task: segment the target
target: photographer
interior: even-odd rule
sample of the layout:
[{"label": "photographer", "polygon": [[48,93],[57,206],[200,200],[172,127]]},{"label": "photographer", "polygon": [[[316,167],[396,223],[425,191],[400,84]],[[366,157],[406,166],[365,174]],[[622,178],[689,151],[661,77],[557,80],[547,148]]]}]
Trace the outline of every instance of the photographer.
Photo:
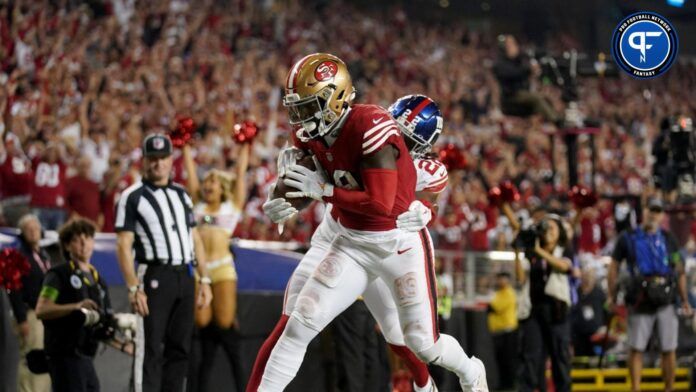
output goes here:
[{"label": "photographer", "polygon": [[514,116],[525,117],[535,114],[540,114],[548,122],[557,123],[561,117],[541,94],[530,91],[530,77],[538,77],[541,73],[541,68],[535,60],[531,60],[522,54],[516,39],[511,35],[502,35],[498,38],[500,51],[498,58],[493,68],[494,74],[500,85],[500,93],[501,109],[504,114]]},{"label": "photographer", "polygon": [[660,225],[664,218],[664,205],[660,199],[652,198],[643,211],[643,221],[642,226],[634,230],[625,231],[618,239],[613,253],[608,276],[608,291],[607,308],[613,312],[617,291],[617,281],[620,264],[626,260],[630,278],[625,298],[629,310],[628,323],[628,332],[630,351],[628,364],[631,377],[632,391],[640,390],[643,353],[647,346],[656,324],[662,358],[661,363],[666,391],[672,391],[676,365],[676,351],[679,326],[677,314],[674,306],[677,292],[681,298],[683,313],[687,315],[691,314],[691,309],[688,301],[684,268],[676,240],[672,234],[661,229]]},{"label": "photographer", "polygon": [[525,255],[529,262],[529,292],[531,304],[531,314],[522,322],[523,346],[522,360],[523,365],[519,391],[532,391],[537,388],[545,389],[545,365],[547,356],[551,357],[553,379],[556,391],[571,391],[571,360],[570,347],[571,337],[568,310],[571,302],[569,275],[572,270],[572,255],[567,246],[567,235],[560,217],[550,214],[530,229],[521,231],[515,245],[525,249]]},{"label": "photographer", "polygon": [[67,261],[51,269],[46,273],[36,310],[37,317],[43,321],[45,329],[45,350],[48,360],[48,366],[54,392],[66,392],[99,391],[99,382],[93,364],[93,359],[100,340],[110,340],[108,321],[112,315],[110,300],[107,287],[97,271],[90,263],[93,251],[95,228],[92,223],[84,219],[78,219],[65,224],[59,231],[60,244]]}]

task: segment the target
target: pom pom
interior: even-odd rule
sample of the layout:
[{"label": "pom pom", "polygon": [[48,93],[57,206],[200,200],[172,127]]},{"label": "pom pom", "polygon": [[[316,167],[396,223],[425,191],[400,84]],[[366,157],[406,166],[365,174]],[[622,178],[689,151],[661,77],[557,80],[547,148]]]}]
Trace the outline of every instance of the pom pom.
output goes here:
[{"label": "pom pom", "polygon": [[22,283],[21,278],[29,273],[31,267],[28,261],[17,249],[11,248],[5,248],[0,251],[0,285],[6,289],[12,291],[16,291],[22,289]]},{"label": "pom pom", "polygon": [[458,147],[454,143],[449,143],[442,148],[439,152],[439,159],[446,167],[448,171],[464,169],[466,168],[466,159],[464,155]]},{"label": "pom pom", "polygon": [[499,186],[501,193],[501,197],[503,202],[510,203],[518,201],[520,199],[520,195],[518,189],[511,181],[507,180],[502,182]]},{"label": "pom pom", "polygon": [[171,131],[169,136],[172,141],[173,146],[177,148],[181,148],[189,142],[193,137],[195,130],[195,124],[192,118],[187,116],[181,116],[177,118],[177,127]]},{"label": "pom pom", "polygon": [[501,189],[497,186],[490,189],[489,188],[488,195],[488,200],[490,204],[494,206],[499,207],[503,204],[502,194],[501,193]]},{"label": "pom pom", "polygon": [[569,198],[572,202],[577,208],[584,208],[591,207],[597,204],[598,198],[595,192],[588,188],[580,185],[574,185],[568,193]]},{"label": "pom pom", "polygon": [[258,128],[255,122],[251,120],[245,120],[244,122],[235,125],[233,129],[233,138],[236,143],[241,144],[251,143],[258,133]]}]

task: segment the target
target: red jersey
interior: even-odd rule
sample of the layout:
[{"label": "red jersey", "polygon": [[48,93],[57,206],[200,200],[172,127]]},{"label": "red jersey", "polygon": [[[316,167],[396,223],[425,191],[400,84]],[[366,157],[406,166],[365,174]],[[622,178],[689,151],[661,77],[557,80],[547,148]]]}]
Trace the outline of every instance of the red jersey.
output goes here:
[{"label": "red jersey", "polygon": [[582,252],[596,253],[600,250],[602,237],[601,236],[601,227],[598,221],[586,216],[580,220],[580,230],[578,244],[579,242],[579,250]]},{"label": "red jersey", "polygon": [[51,163],[41,161],[36,161],[34,167],[34,181],[31,193],[31,206],[42,208],[63,208],[65,204],[66,191],[65,186],[66,167],[62,162]]},{"label": "red jersey", "polygon": [[67,180],[67,203],[70,211],[96,222],[101,212],[101,197],[99,185],[88,178],[77,176],[73,176]]},{"label": "red jersey", "polygon": [[115,212],[115,205],[123,190],[139,180],[129,173],[120,179],[115,188],[109,192],[103,192],[101,196],[101,209],[103,216],[104,223],[102,229],[103,232],[114,232]]},{"label": "red jersey", "polygon": [[6,155],[5,159],[0,165],[0,173],[1,197],[5,198],[23,195],[29,195],[31,191],[33,178],[30,163],[26,158]]},{"label": "red jersey", "polygon": [[336,187],[351,190],[364,190],[361,172],[363,160],[379,151],[386,146],[392,146],[398,150],[399,154],[396,160],[396,168],[398,175],[396,198],[389,216],[352,211],[335,204],[331,212],[332,216],[344,226],[351,229],[370,231],[384,231],[396,228],[396,220],[398,215],[408,210],[409,205],[415,200],[415,191],[417,178],[414,164],[397,125],[386,110],[376,105],[358,105],[353,105],[333,144],[328,148],[322,138],[313,139],[307,142],[300,142],[293,133],[293,139],[297,147],[314,154],[327,174],[331,183]]}]

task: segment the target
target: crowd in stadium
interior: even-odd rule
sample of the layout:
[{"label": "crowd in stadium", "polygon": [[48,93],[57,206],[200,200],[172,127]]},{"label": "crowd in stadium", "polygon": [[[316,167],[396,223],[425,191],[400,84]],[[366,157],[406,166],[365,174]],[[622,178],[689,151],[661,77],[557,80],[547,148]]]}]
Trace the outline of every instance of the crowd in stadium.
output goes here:
[{"label": "crowd in stadium", "polygon": [[[505,227],[487,201],[485,186],[474,173],[478,168],[491,185],[512,178],[522,189],[521,207],[528,210],[564,192],[567,176],[562,138],[556,138],[556,179],[551,178],[549,128],[537,120],[504,118],[497,107],[499,87],[490,69],[497,53],[491,39],[461,27],[427,27],[402,12],[383,11],[383,15],[368,15],[345,4],[328,5],[321,10],[308,10],[295,1],[265,9],[263,4],[235,2],[236,12],[221,13],[213,1],[189,9],[187,2],[154,1],[135,5],[127,1],[114,1],[102,7],[75,4],[60,10],[34,2],[16,2],[14,7],[0,6],[0,16],[15,23],[0,25],[3,88],[0,97],[4,109],[3,198],[30,200],[30,207],[54,211],[45,214],[49,228],[57,228],[67,217],[79,214],[98,222],[102,231],[112,231],[113,208],[120,191],[138,179],[139,148],[142,137],[149,132],[167,132],[175,126],[177,116],[192,116],[197,126],[196,159],[202,172],[209,168],[232,169],[238,147],[229,136],[234,123],[253,118],[262,131],[255,145],[247,180],[252,189],[245,216],[235,235],[242,238],[307,240],[321,213],[309,210],[279,238],[259,208],[274,177],[274,156],[288,139],[286,113],[279,109],[281,83],[289,64],[307,51],[324,49],[345,58],[356,81],[358,100],[387,106],[406,93],[421,93],[434,97],[445,114],[444,142],[455,142],[465,153],[467,169],[450,176],[451,189],[440,201],[442,216],[451,216],[434,225],[435,233],[444,234],[446,246],[479,250],[506,247]],[[597,140],[597,191],[603,195],[649,193],[651,144],[663,116],[693,111],[694,66],[682,65],[641,92],[623,79],[583,80],[581,85],[582,111],[603,121]],[[607,202],[587,213],[583,245],[596,252],[613,236],[611,203]],[[42,186],[35,179],[40,161],[57,163],[57,182]],[[586,142],[580,148],[578,167],[581,182],[589,185],[591,170],[589,149]],[[340,40],[314,22],[320,19],[349,28]],[[558,89],[540,83],[536,85],[562,110]],[[181,157],[176,162],[176,180],[185,181]],[[405,42],[417,41],[416,52],[406,52]],[[603,233],[599,236],[586,232],[595,226]],[[390,18],[392,23],[379,23],[381,16]],[[18,159],[27,167],[17,172]],[[6,211],[16,204],[5,203]]]},{"label": "crowd in stadium", "polygon": [[[67,0],[59,3],[30,1],[0,2],[0,136],[0,226],[15,226],[21,216],[33,210],[45,229],[57,229],[72,217],[81,216],[96,222],[99,232],[114,232],[115,205],[122,191],[140,179],[141,142],[149,133],[169,133],[181,118],[192,118],[197,128],[191,144],[199,176],[212,168],[234,173],[242,147],[232,139],[234,125],[250,119],[260,131],[254,141],[246,177],[234,179],[246,182],[249,190],[243,217],[232,237],[245,239],[308,242],[323,215],[323,205],[315,203],[279,231],[261,211],[271,184],[275,182],[278,151],[291,140],[287,114],[281,104],[282,87],[289,67],[305,54],[320,51],[336,54],[347,63],[358,93],[356,101],[387,106],[405,94],[424,94],[434,99],[444,114],[445,128],[436,147],[451,143],[462,151],[465,167],[449,171],[449,187],[438,199],[438,216],[430,227],[437,249],[482,251],[510,249],[515,231],[505,215],[489,202],[488,188],[509,179],[520,189],[521,198],[512,206],[519,218],[528,220],[537,207],[570,212],[578,253],[610,256],[622,221],[631,218],[630,207],[615,209],[618,199],[635,200],[658,193],[653,180],[653,145],[665,117],[696,114],[696,65],[682,62],[661,78],[639,84],[626,78],[582,78],[579,85],[580,111],[602,124],[594,139],[597,156],[593,166],[589,137],[579,137],[577,167],[579,183],[592,186],[601,197],[595,206],[578,211],[567,197],[569,174],[563,137],[550,137],[559,130],[536,115],[525,118],[504,115],[500,108],[500,86],[491,68],[500,54],[494,37],[456,25],[429,26],[397,8],[381,7],[368,12],[340,1],[309,9],[302,1],[274,2],[233,1],[230,5],[209,0],[193,3],[175,0],[84,2]],[[686,256],[696,257],[696,219],[681,218],[688,226],[675,228]],[[559,89],[541,78],[532,80],[532,89],[544,95],[559,113],[566,109]],[[174,181],[186,184],[183,152],[174,151]],[[566,40],[560,46],[567,48],[578,43]]]}]

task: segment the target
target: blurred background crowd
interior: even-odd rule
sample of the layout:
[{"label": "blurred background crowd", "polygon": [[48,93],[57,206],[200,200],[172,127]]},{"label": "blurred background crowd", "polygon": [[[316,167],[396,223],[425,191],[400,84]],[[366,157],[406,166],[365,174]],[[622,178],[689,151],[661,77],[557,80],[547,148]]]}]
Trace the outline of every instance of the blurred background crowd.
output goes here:
[{"label": "blurred background crowd", "polygon": [[[438,216],[430,228],[437,248],[446,251],[511,250],[515,231],[506,216],[488,201],[488,188],[509,179],[519,188],[520,198],[512,206],[518,219],[529,222],[540,206],[549,211],[563,211],[572,227],[575,248],[584,263],[601,263],[612,251],[619,231],[634,225],[640,214],[640,200],[660,193],[668,203],[664,225],[675,234],[689,268],[696,260],[696,212],[673,186],[665,186],[658,163],[665,147],[658,144],[668,118],[696,114],[696,61],[686,55],[663,77],[638,83],[626,76],[579,78],[577,93],[580,112],[600,123],[598,133],[577,137],[577,182],[593,188],[600,202],[579,210],[568,197],[569,178],[567,146],[557,127],[538,116],[512,117],[501,112],[501,88],[493,69],[501,54],[496,35],[461,23],[430,23],[394,4],[359,6],[350,2],[248,1],[113,0],[109,1],[0,1],[0,168],[0,226],[15,226],[19,217],[33,210],[45,229],[56,229],[71,217],[80,216],[94,220],[101,232],[113,232],[114,206],[123,190],[140,179],[141,141],[148,133],[172,131],[181,117],[191,117],[197,126],[192,148],[200,175],[212,168],[233,172],[241,148],[232,139],[233,125],[251,119],[261,130],[252,147],[249,168],[244,178],[250,191],[242,220],[235,230],[234,238],[307,243],[324,212],[317,202],[287,224],[281,235],[260,209],[275,178],[277,153],[290,139],[286,112],[280,104],[283,84],[289,66],[305,54],[320,51],[336,54],[347,63],[358,92],[356,101],[387,106],[403,95],[417,93],[431,96],[443,111],[446,126],[436,148],[450,143],[463,153],[462,165],[449,173],[449,187],[438,199]],[[542,95],[558,113],[567,109],[560,88],[542,77],[530,79],[530,89]],[[545,50],[594,50],[562,31],[546,40]],[[174,180],[185,184],[186,178],[181,150],[175,151]],[[495,282],[491,279],[477,282],[477,292],[490,295]],[[538,49],[537,42],[521,37],[522,51]]]},{"label": "blurred background crowd", "polygon": [[[251,190],[243,222],[237,227],[237,238],[307,241],[321,214],[315,209],[308,210],[280,237],[260,211],[269,184],[274,181],[276,152],[288,141],[287,117],[279,105],[282,82],[289,64],[306,53],[321,50],[337,54],[347,62],[358,88],[358,101],[388,106],[399,96],[418,92],[435,98],[445,115],[445,132],[440,142],[456,144],[464,153],[466,168],[450,174],[450,189],[439,201],[442,220],[433,228],[442,246],[480,250],[506,248],[506,222],[488,205],[483,178],[492,185],[509,178],[517,184],[523,194],[518,206],[523,213],[550,201],[564,203],[568,177],[563,138],[550,139],[547,134],[555,132],[536,118],[508,118],[499,111],[499,85],[492,71],[497,49],[495,38],[461,26],[423,24],[394,6],[361,11],[343,2],[312,7],[300,2],[202,2],[194,7],[183,1],[22,2],[0,5],[0,66],[3,145],[1,175],[4,224],[12,226],[27,208],[38,209],[45,228],[56,228],[70,216],[81,215],[98,222],[102,231],[113,231],[113,206],[121,190],[139,179],[140,141],[148,132],[167,132],[175,126],[177,116],[191,116],[198,125],[194,149],[201,174],[210,168],[231,170],[239,147],[229,137],[234,124],[252,118],[262,132],[254,146],[247,180]],[[652,192],[652,151],[663,117],[694,112],[696,75],[693,63],[682,62],[663,78],[639,84],[624,78],[580,80],[579,93],[582,112],[603,124],[595,140],[597,151],[595,184],[597,193],[606,196],[639,196]],[[583,250],[598,252],[615,236],[613,201],[605,197],[594,209],[584,212],[579,234]],[[580,140],[577,168],[580,183],[591,185],[591,159],[588,137]],[[531,87],[543,93],[558,110],[563,110],[559,89],[540,80]],[[693,243],[696,224],[680,234],[681,244]],[[175,181],[186,180],[181,157],[175,164]],[[561,35],[565,46],[578,44]],[[551,153],[557,162],[552,172]]]}]

